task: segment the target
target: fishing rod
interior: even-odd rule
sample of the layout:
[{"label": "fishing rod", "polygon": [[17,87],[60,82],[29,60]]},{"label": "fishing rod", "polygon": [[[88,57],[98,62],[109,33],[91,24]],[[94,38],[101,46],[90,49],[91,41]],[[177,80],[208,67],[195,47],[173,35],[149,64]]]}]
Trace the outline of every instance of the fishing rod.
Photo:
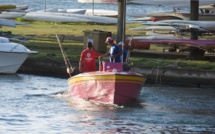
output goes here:
[{"label": "fishing rod", "polygon": [[72,67],[67,55],[66,54],[60,42],[58,35],[56,35],[57,40],[62,54],[65,64],[67,68],[67,72],[71,78],[71,73],[73,73],[75,68],[73,67]]}]

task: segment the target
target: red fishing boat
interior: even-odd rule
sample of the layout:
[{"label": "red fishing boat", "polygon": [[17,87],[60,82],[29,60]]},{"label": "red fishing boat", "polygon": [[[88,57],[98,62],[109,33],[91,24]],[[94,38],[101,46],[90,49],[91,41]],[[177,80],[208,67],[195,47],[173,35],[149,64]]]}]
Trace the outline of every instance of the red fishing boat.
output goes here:
[{"label": "red fishing boat", "polygon": [[84,73],[79,74],[69,78],[68,80],[69,90],[70,95],[73,96],[92,101],[94,101],[106,104],[115,104],[122,105],[130,103],[137,99],[140,94],[142,87],[146,80],[146,79],[143,75],[136,73],[132,72],[128,72],[122,71],[122,67],[118,66],[122,63],[105,63],[103,67],[103,71],[99,71]]}]

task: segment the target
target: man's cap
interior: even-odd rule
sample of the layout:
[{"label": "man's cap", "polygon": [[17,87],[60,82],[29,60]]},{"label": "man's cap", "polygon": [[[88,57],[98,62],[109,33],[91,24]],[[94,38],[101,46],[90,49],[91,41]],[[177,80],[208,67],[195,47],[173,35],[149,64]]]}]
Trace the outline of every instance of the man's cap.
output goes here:
[{"label": "man's cap", "polygon": [[113,42],[114,41],[111,37],[107,37],[105,43],[109,42]]},{"label": "man's cap", "polygon": [[92,42],[88,42],[87,45],[90,49],[92,46]]},{"label": "man's cap", "polygon": [[119,42],[118,44],[120,47],[120,45],[124,46],[124,43],[123,42]]}]

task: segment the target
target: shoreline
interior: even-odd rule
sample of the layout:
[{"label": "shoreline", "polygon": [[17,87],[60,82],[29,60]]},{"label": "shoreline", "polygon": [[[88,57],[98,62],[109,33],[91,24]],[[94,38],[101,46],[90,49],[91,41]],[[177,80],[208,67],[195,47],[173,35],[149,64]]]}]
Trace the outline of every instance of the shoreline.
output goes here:
[{"label": "shoreline", "polygon": [[[156,67],[152,70],[153,67],[136,67],[132,66],[132,71],[139,73],[145,76],[147,75],[147,79],[146,83],[153,84],[164,84],[179,85],[183,86],[200,87],[215,87],[215,71],[199,70],[186,69],[182,69],[178,67]],[[39,58],[34,58],[30,57],[26,59],[26,60],[17,72],[18,73],[29,74],[33,74],[37,75],[54,77],[65,78],[69,78],[69,76],[66,72],[66,67],[63,60],[62,61],[58,61],[51,58],[45,57],[43,59]],[[77,68],[78,68],[78,63],[77,61],[75,62],[71,62],[74,67],[76,68],[72,76],[78,74],[79,72]]]}]

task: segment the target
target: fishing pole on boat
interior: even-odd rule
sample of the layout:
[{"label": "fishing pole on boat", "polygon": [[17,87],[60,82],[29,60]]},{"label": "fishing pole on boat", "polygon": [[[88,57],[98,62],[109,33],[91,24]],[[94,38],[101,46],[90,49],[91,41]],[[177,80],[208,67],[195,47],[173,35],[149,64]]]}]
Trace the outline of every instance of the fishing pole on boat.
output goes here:
[{"label": "fishing pole on boat", "polygon": [[59,39],[58,35],[56,35],[57,40],[62,54],[65,64],[67,68],[67,72],[71,78],[71,73],[75,72],[74,71],[75,67],[72,67],[67,55],[63,48]]}]

